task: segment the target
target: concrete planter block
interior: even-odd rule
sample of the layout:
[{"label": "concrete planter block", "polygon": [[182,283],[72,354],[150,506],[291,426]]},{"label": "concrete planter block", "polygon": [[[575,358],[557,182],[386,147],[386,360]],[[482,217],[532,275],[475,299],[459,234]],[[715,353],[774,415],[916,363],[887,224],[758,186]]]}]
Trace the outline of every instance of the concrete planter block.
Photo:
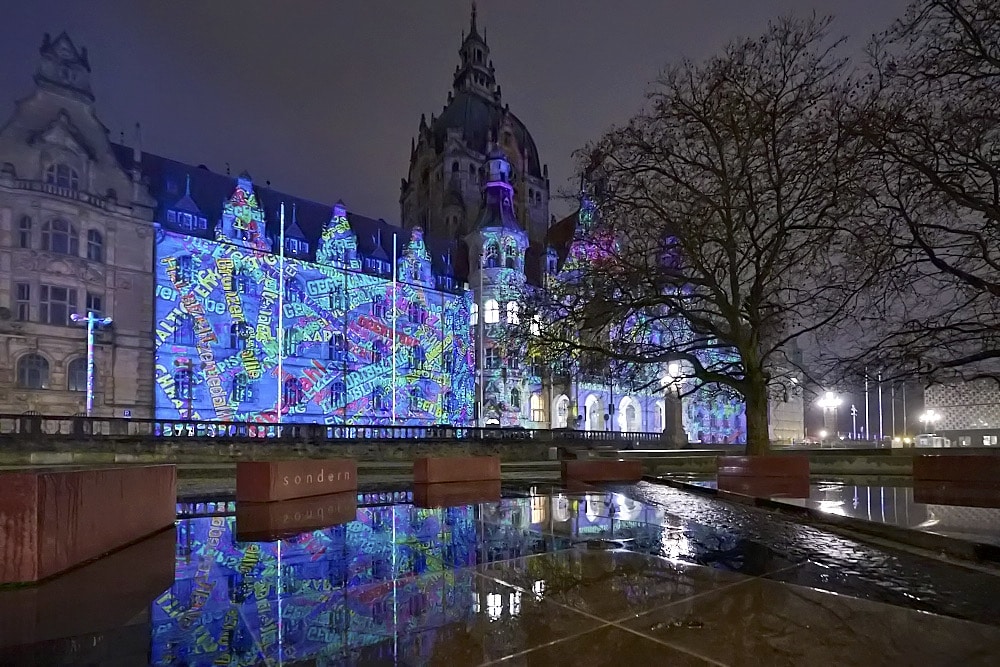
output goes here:
[{"label": "concrete planter block", "polygon": [[419,458],[414,461],[413,468],[414,483],[421,484],[501,480],[500,458],[495,456],[485,457],[429,457]]},{"label": "concrete planter block", "polygon": [[173,525],[176,515],[176,470],[174,465],[160,465],[62,471],[37,471],[0,473],[0,583],[18,583],[39,581],[114,551]]},{"label": "concrete planter block", "polygon": [[584,482],[603,482],[636,481],[641,480],[643,473],[642,462],[638,460],[613,460],[591,459],[580,459],[562,461],[562,478],[567,481]]},{"label": "concrete planter block", "polygon": [[913,457],[913,476],[915,480],[988,483],[995,483],[1000,482],[1000,456],[952,455],[918,455]]},{"label": "concrete planter block", "polygon": [[351,459],[328,459],[324,460],[299,459],[281,461],[237,462],[237,502],[272,502],[357,490],[357,463]]}]

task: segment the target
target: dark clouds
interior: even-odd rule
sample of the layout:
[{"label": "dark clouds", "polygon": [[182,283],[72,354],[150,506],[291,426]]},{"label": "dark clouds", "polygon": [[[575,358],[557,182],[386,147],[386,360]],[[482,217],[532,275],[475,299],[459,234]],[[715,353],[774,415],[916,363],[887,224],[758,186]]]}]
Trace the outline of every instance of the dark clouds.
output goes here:
[{"label": "dark clouds", "polygon": [[[421,114],[440,113],[451,84],[461,33],[469,25],[468,1],[336,0],[172,0],[36,0],[7,3],[0,29],[0,99],[10,102],[29,93],[41,34],[67,29],[74,40],[90,50],[99,114],[114,136],[141,121],[146,150],[223,171],[226,163],[289,192],[327,202],[342,198],[353,211],[397,221],[399,181],[406,173],[409,146]],[[696,59],[710,55],[734,35],[759,33],[770,17],[796,12],[836,13],[836,31],[849,35],[856,49],[905,9],[905,0],[507,0],[479,2],[480,27],[485,29],[505,100],[530,128],[556,188],[563,188],[572,172],[571,152],[613,123],[627,118],[642,102],[643,90],[664,64],[686,56]]]}]

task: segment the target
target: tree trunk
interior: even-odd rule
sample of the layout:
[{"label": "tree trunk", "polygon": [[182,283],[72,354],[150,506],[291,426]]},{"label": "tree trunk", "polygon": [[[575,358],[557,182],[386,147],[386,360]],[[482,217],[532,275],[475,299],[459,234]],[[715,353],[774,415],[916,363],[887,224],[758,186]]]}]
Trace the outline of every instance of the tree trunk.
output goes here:
[{"label": "tree trunk", "polygon": [[747,441],[746,451],[747,455],[763,455],[768,453],[770,440],[769,435],[769,423],[767,387],[766,377],[759,371],[751,371],[745,377],[745,387],[744,394],[746,409]]}]

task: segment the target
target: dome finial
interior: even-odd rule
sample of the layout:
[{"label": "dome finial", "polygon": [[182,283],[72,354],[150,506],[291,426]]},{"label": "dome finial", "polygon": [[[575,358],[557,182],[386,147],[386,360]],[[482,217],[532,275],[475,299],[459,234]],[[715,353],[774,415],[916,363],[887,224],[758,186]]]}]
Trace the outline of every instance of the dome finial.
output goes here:
[{"label": "dome finial", "polygon": [[471,4],[471,11],[470,34],[477,34],[477,4],[474,0]]}]

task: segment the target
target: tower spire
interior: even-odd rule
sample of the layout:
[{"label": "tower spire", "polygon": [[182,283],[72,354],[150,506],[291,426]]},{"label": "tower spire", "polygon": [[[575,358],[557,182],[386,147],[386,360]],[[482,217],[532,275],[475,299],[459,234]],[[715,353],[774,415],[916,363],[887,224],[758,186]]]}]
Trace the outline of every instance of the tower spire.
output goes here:
[{"label": "tower spire", "polygon": [[470,36],[478,34],[477,27],[477,4],[474,0],[471,4]]}]

